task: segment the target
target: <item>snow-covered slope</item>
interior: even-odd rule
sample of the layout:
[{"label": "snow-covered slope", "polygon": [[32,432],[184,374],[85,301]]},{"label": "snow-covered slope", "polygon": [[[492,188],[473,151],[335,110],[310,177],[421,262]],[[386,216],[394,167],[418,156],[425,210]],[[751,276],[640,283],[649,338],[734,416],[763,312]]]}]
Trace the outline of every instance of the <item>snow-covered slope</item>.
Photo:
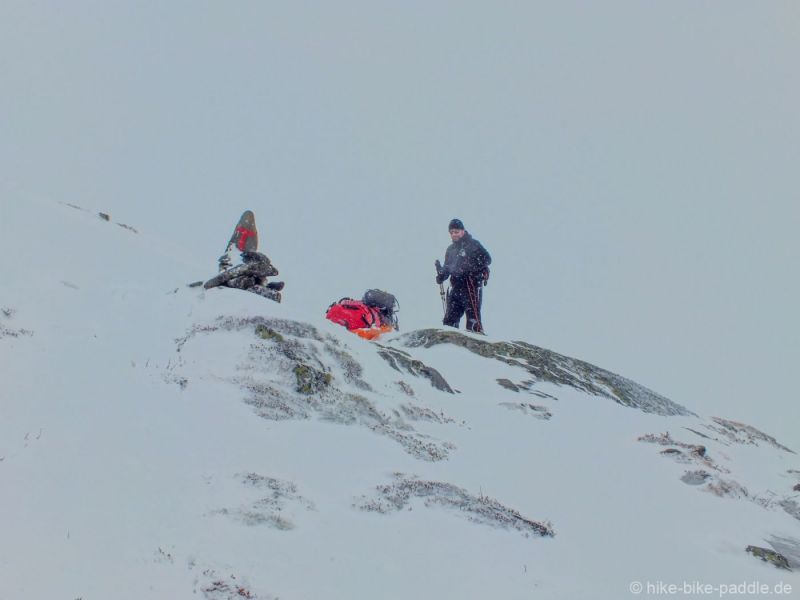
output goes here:
[{"label": "snow-covered slope", "polygon": [[625,378],[527,343],[466,335],[403,322],[404,331],[371,344],[315,314],[302,314],[291,305],[291,272],[284,305],[236,290],[189,288],[184,284],[214,273],[216,256],[188,258],[175,244],[85,207],[16,197],[0,223],[3,292],[0,296],[0,359],[3,364],[0,435],[0,599],[285,598],[624,598],[649,585],[710,585],[718,596],[725,586],[764,585],[798,594],[800,576],[749,556],[746,546],[772,547],[800,566],[800,457],[767,434],[721,418],[704,417]]}]

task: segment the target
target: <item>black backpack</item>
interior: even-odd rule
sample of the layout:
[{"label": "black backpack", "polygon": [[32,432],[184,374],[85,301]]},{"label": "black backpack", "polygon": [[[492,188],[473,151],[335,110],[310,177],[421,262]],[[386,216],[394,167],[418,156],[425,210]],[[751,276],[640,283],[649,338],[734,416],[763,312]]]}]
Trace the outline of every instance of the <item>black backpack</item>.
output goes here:
[{"label": "black backpack", "polygon": [[400,330],[396,313],[399,312],[399,303],[394,295],[385,291],[376,289],[369,289],[364,294],[362,298],[363,303],[379,310],[386,321],[392,325],[395,330]]}]

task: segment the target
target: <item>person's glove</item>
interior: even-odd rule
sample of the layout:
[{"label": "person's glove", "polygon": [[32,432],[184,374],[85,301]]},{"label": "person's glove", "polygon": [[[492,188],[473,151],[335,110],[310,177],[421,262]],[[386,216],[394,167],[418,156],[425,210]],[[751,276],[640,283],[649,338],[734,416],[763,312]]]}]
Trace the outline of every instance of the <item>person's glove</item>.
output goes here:
[{"label": "person's glove", "polygon": [[435,267],[437,272],[436,281],[437,284],[442,284],[450,275],[447,269],[443,267],[438,259],[435,262]]}]

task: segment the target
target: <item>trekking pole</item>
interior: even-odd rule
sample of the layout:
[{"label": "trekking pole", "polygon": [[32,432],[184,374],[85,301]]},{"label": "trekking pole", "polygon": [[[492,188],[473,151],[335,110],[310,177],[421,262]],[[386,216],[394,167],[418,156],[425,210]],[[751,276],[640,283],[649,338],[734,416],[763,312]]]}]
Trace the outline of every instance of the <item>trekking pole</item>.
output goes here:
[{"label": "trekking pole", "polygon": [[[444,288],[443,283],[439,283],[440,292],[440,296],[442,301],[444,314],[446,315],[447,309],[446,294]],[[435,261],[435,265],[437,276],[442,274],[442,266],[438,259]]]},{"label": "trekking pole", "polygon": [[480,304],[477,291],[475,287],[475,282],[471,279],[467,279],[467,286],[468,298],[471,305],[472,311],[475,317],[475,324],[472,330],[477,333],[486,334],[483,329],[482,320],[480,314]]}]

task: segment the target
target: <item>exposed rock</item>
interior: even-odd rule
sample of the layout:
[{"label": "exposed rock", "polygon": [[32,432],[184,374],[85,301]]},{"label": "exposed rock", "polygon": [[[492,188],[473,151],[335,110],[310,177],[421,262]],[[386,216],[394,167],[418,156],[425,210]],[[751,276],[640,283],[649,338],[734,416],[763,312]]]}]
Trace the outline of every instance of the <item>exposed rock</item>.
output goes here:
[{"label": "exposed rock", "polygon": [[382,422],[369,427],[373,430],[399,442],[409,454],[419,459],[430,462],[436,462],[447,459],[451,450],[455,450],[455,444],[433,440],[427,436],[415,432],[411,433],[406,433],[402,431],[402,427],[392,423]]},{"label": "exposed rock", "polygon": [[680,480],[689,485],[698,486],[699,490],[723,497],[748,500],[768,510],[773,510],[779,507],[792,516],[800,520],[800,504],[789,498],[781,498],[769,490],[763,493],[752,493],[737,481],[723,478],[720,474],[731,473],[728,469],[716,464],[708,455],[705,446],[685,443],[672,439],[668,431],[661,434],[650,434],[639,437],[638,441],[670,446],[660,453],[670,457],[678,463],[690,465],[697,465],[703,468],[685,472]]},{"label": "exposed rock", "polygon": [[737,482],[730,480],[726,480],[718,477],[710,481],[708,485],[702,489],[721,497],[744,498],[751,498],[746,488]]},{"label": "exposed rock", "polygon": [[[176,341],[179,353],[194,337],[221,331],[253,331],[253,341],[249,346],[245,360],[237,366],[238,374],[225,380],[241,388],[246,394],[245,401],[263,418],[276,420],[317,418],[338,424],[364,426],[399,443],[409,454],[425,461],[446,460],[454,445],[420,434],[394,409],[388,415],[380,410],[367,395],[373,390],[362,378],[363,368],[333,336],[322,335],[311,325],[279,319],[219,317],[213,325],[195,325],[189,333]],[[411,368],[421,369],[413,360]],[[347,385],[359,388],[358,394]],[[344,375],[337,380],[333,373]]]},{"label": "exposed rock", "polygon": [[739,444],[754,445],[758,446],[760,442],[764,442],[778,449],[795,454],[795,452],[787,447],[777,442],[775,438],[764,433],[752,426],[742,423],[717,417],[712,417],[712,421],[718,426],[706,425],[707,429],[714,431],[724,436],[728,441]]},{"label": "exposed rock", "polygon": [[299,494],[294,483],[260,475],[255,472],[239,476],[244,485],[266,493],[264,496],[252,503],[250,507],[233,511],[234,516],[238,517],[244,524],[252,526],[265,524],[277,529],[284,530],[293,529],[295,525],[285,514],[285,510],[290,504],[297,505],[307,510],[314,510],[314,504]]},{"label": "exposed rock", "polygon": [[299,494],[296,487],[293,483],[253,473],[238,476],[245,486],[256,489],[262,493],[262,497],[256,500],[247,506],[229,509],[225,508],[213,511],[213,515],[221,515],[230,517],[248,526],[266,525],[279,530],[287,530],[294,529],[295,525],[286,514],[286,509],[292,505],[298,505],[306,510],[314,510],[314,504]]},{"label": "exposed rock", "polygon": [[516,383],[506,378],[496,380],[500,386],[515,392],[526,392],[541,398],[555,400],[559,400],[556,397],[541,391],[534,388],[537,383],[535,380],[527,380]]},{"label": "exposed rock", "polygon": [[[689,450],[690,454],[695,457],[701,459],[706,459],[706,447],[701,445],[690,444],[673,440],[668,432],[660,434],[647,434],[639,437],[638,441],[668,446],[675,446]],[[682,454],[677,449],[670,452],[664,450],[661,454],[674,453]]]},{"label": "exposed rock", "polygon": [[296,378],[297,384],[295,389],[300,393],[306,395],[318,394],[331,384],[332,377],[330,373],[323,372],[305,364],[299,363],[293,369]]},{"label": "exposed rock", "polygon": [[450,509],[476,523],[507,529],[514,529],[528,536],[552,537],[556,534],[548,522],[538,522],[525,517],[515,510],[507,507],[495,500],[482,495],[474,496],[463,489],[447,483],[432,481],[424,481],[412,476],[396,473],[392,484],[376,487],[377,497],[372,498],[362,497],[361,502],[357,505],[360,509],[384,514],[404,509],[415,498],[422,498],[424,506],[429,507],[438,506]]},{"label": "exposed rock", "polygon": [[691,428],[687,427],[683,428],[705,439],[711,440],[713,439],[709,436],[696,430]]},{"label": "exposed rock", "polygon": [[569,386],[596,396],[606,397],[622,405],[640,409],[645,412],[668,416],[675,415],[696,415],[687,409],[656,393],[632,381],[588,363],[519,341],[511,342],[487,342],[459,332],[436,329],[424,329],[403,335],[396,340],[407,347],[430,347],[440,344],[450,344],[461,347],[481,356],[498,360],[524,369],[534,376],[535,381],[544,381],[560,385]]},{"label": "exposed rock", "polygon": [[123,223],[116,223],[116,225],[122,228],[132,232],[138,234],[138,230],[131,226]]},{"label": "exposed rock", "polygon": [[540,397],[544,399],[549,399],[553,400],[558,401],[558,398],[550,394],[548,394],[539,390],[531,390],[531,387],[536,383],[532,381],[527,382],[523,382],[522,387],[527,390],[529,390],[531,394]]},{"label": "exposed rock", "polygon": [[263,418],[276,421],[288,419],[306,419],[311,417],[310,409],[314,408],[296,401],[281,389],[268,383],[242,379],[230,381],[237,384],[250,393],[245,399],[245,403],[253,407],[258,415]]},{"label": "exposed rock", "polygon": [[[23,328],[13,328],[0,324],[0,339],[5,337],[18,338],[21,336],[32,336],[34,332]],[[6,320],[11,320],[16,313],[16,309],[7,307],[2,307],[0,310],[0,315]]]},{"label": "exposed rock", "polygon": [[320,415],[322,419],[333,422],[343,424],[372,423],[388,424],[390,420],[376,408],[374,404],[364,396],[356,394],[346,394],[342,397],[338,398],[336,402],[322,405],[320,409]]},{"label": "exposed rock", "polygon": [[256,325],[255,333],[263,339],[270,340],[274,340],[280,342],[284,341],[284,337],[280,334],[274,330],[263,324]]},{"label": "exposed rock", "polygon": [[194,595],[201,593],[204,600],[278,600],[275,596],[256,593],[245,578],[240,575],[217,573],[214,569],[207,568],[194,580]]},{"label": "exposed rock", "polygon": [[372,391],[372,387],[363,379],[363,367],[347,352],[328,341],[324,345],[325,351],[332,357],[333,357],[343,372],[345,381],[365,391]]},{"label": "exposed rock", "polygon": [[33,332],[28,330],[22,329],[13,329],[0,326],[0,339],[4,337],[18,338],[21,336],[32,336]]},{"label": "exposed rock", "polygon": [[796,519],[800,520],[800,504],[796,501],[792,499],[785,499],[779,503],[782,508],[783,508],[786,513],[790,515]]},{"label": "exposed rock", "polygon": [[766,562],[769,562],[778,568],[789,570],[791,570],[788,561],[784,556],[773,550],[765,548],[750,545],[746,547],[746,551],[756,557]]},{"label": "exposed rock", "polygon": [[379,349],[378,354],[385,360],[395,369],[402,372],[402,369],[415,376],[421,376],[427,378],[435,388],[452,394],[454,392],[442,375],[435,369],[426,365],[421,361],[412,358],[408,353],[379,344]]},{"label": "exposed rock", "polygon": [[800,540],[794,538],[788,537],[771,536],[767,541],[777,553],[785,557],[790,568],[794,570],[800,568]]},{"label": "exposed rock", "polygon": [[404,381],[400,380],[395,383],[402,392],[408,396],[413,397],[416,395],[412,387]]},{"label": "exposed rock", "polygon": [[315,327],[305,323],[283,319],[256,317],[245,317],[219,316],[214,325],[194,325],[190,332],[184,337],[176,340],[179,348],[187,341],[199,333],[207,333],[220,330],[227,331],[238,331],[249,327],[260,328],[266,328],[284,336],[289,336],[323,342],[328,342],[338,346],[338,340],[330,336],[324,338]]},{"label": "exposed rock", "polygon": [[437,413],[429,408],[421,407],[411,404],[405,404],[400,406],[401,409],[405,417],[413,421],[427,421],[442,424],[455,422],[455,420],[441,413]]},{"label": "exposed rock", "polygon": [[703,470],[698,470],[694,471],[686,471],[680,480],[689,485],[700,485],[706,483],[708,479],[712,477],[711,474]]},{"label": "exposed rock", "polygon": [[674,460],[679,463],[688,465],[695,464],[696,461],[694,459],[691,455],[680,450],[676,448],[669,448],[660,452],[661,455],[672,458]]},{"label": "exposed rock", "polygon": [[500,386],[515,392],[519,392],[520,388],[515,384],[511,380],[503,378],[498,378],[496,381]]},{"label": "exposed rock", "polygon": [[511,410],[515,410],[542,420],[548,420],[552,417],[552,413],[547,408],[547,407],[535,405],[528,403],[523,403],[503,402],[499,404]]},{"label": "exposed rock", "polygon": [[163,376],[163,379],[166,383],[175,384],[179,386],[181,390],[185,390],[188,386],[189,382],[186,377],[179,376],[174,374],[169,371],[166,371]]}]

